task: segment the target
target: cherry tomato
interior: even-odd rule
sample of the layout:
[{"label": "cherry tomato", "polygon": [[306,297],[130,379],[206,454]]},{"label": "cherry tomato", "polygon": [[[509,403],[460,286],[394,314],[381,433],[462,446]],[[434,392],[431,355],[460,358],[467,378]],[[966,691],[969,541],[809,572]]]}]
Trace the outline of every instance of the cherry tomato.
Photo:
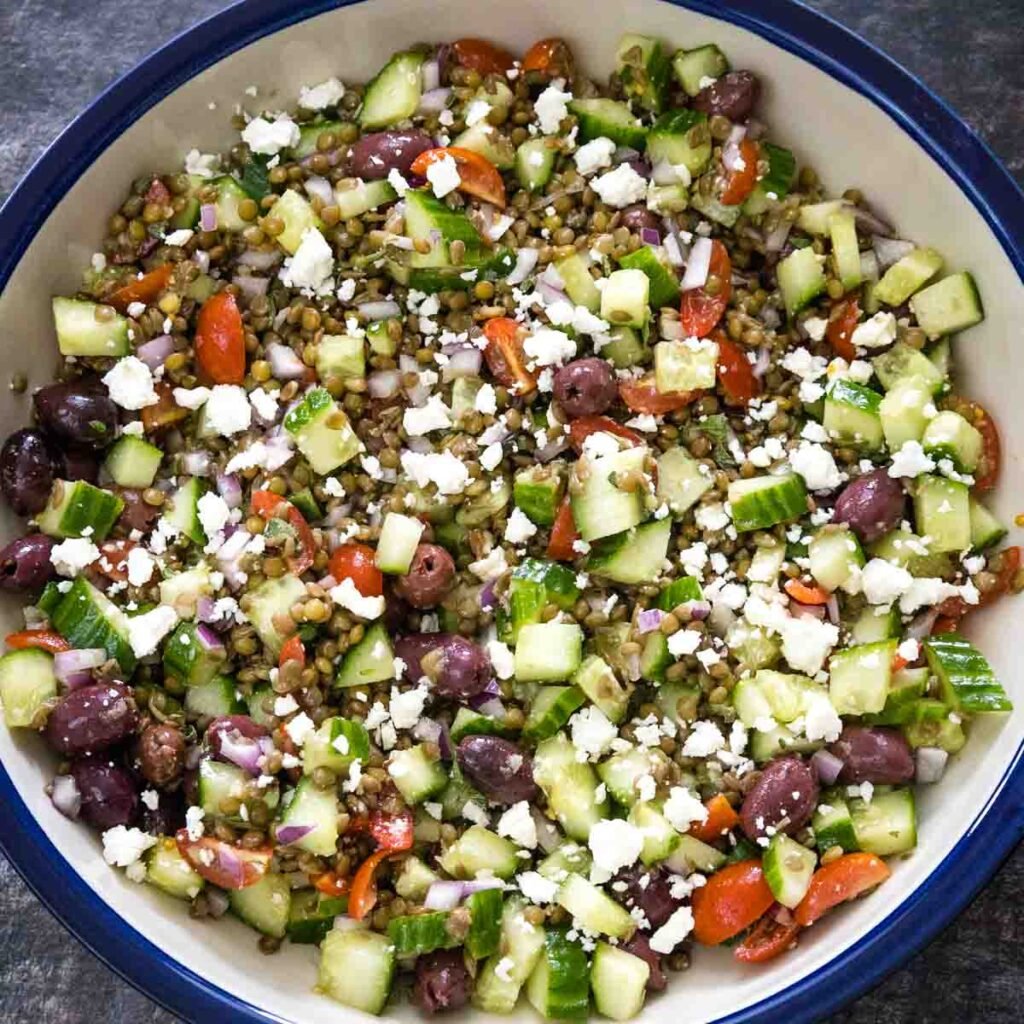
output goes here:
[{"label": "cherry tomato", "polygon": [[610,433],[629,442],[631,446],[640,445],[643,441],[641,435],[607,416],[590,415],[575,418],[571,421],[569,433],[570,442],[577,453],[581,453],[585,439],[595,433]]},{"label": "cherry tomato", "polygon": [[131,303],[140,302],[148,306],[167,288],[173,275],[174,265],[168,263],[145,274],[140,278],[134,279],[115,291],[106,301],[123,313]]},{"label": "cherry tomato", "polygon": [[452,48],[458,61],[461,66],[478,72],[482,75],[491,74],[504,74],[514,66],[514,57],[507,51],[487,41],[476,38],[464,38],[453,42]]},{"label": "cherry tomato", "polygon": [[819,868],[812,877],[807,893],[794,912],[794,919],[801,927],[810,925],[835,906],[853,899],[884,882],[891,873],[884,861],[874,854],[857,852],[846,854]]},{"label": "cherry tomato", "polygon": [[570,499],[565,497],[560,506],[553,525],[546,553],[549,558],[558,561],[572,561],[578,556],[573,547],[574,542],[579,539],[579,534],[576,528],[571,509]]},{"label": "cherry tomato", "polygon": [[718,379],[724,392],[728,404],[746,406],[753,397],[760,395],[762,389],[760,380],[754,375],[752,367],[743,348],[728,338],[724,332],[716,330],[714,338],[719,348],[717,367]]},{"label": "cherry tomato", "polygon": [[658,392],[653,373],[635,380],[624,380],[619,383],[619,395],[625,405],[633,412],[656,415],[663,415],[679,410],[699,399],[703,391],[671,392]]},{"label": "cherry tomato", "polygon": [[360,866],[353,878],[348,905],[348,915],[355,920],[362,920],[373,908],[377,899],[377,893],[375,876],[378,866],[394,852],[387,849],[381,849],[370,855]]},{"label": "cherry tomato", "polygon": [[6,645],[13,649],[37,648],[54,653],[58,653],[71,650],[71,644],[62,636],[55,631],[46,629],[31,629],[10,634],[5,637]]},{"label": "cherry tomato", "polygon": [[766,914],[754,927],[746,938],[733,951],[734,959],[744,963],[762,963],[770,960],[795,946],[797,936],[801,929],[800,925],[794,922],[783,924]]},{"label": "cherry tomato", "polygon": [[788,595],[800,604],[812,606],[818,606],[827,604],[831,595],[825,590],[815,585],[808,585],[797,579],[788,579],[784,585],[784,589]]},{"label": "cherry tomato", "polygon": [[127,564],[127,557],[131,550],[137,546],[134,541],[126,540],[104,542],[100,547],[101,557],[92,565],[108,578],[114,581],[121,582],[126,581],[128,577]]},{"label": "cherry tomato", "polygon": [[516,387],[519,394],[526,394],[534,391],[537,385],[535,376],[526,368],[523,344],[524,328],[512,318],[500,317],[486,321],[483,332],[488,341],[483,355],[491,372],[499,382],[507,387]]},{"label": "cherry tomato", "polygon": [[253,849],[240,848],[210,836],[204,836],[197,839],[190,838],[188,830],[183,828],[176,833],[176,844],[181,855],[197,873],[212,884],[227,890],[240,890],[259,882],[266,874],[270,865],[273,851],[268,847]]},{"label": "cherry tomato", "polygon": [[703,945],[719,945],[743,931],[760,918],[774,904],[774,898],[765,880],[760,860],[745,860],[728,865],[710,877],[705,886],[693,891],[692,906],[694,917],[694,937]]},{"label": "cherry tomato", "polygon": [[410,168],[412,173],[425,176],[429,166],[448,157],[452,158],[456,164],[460,181],[459,189],[503,209],[507,203],[505,186],[499,171],[490,161],[476,152],[459,147],[442,147],[424,151],[416,157]]},{"label": "cherry tomato", "polygon": [[341,877],[333,870],[312,877],[314,888],[328,896],[339,897],[347,893],[351,887],[351,883],[349,879]]},{"label": "cherry tomato", "polygon": [[347,578],[352,580],[357,590],[365,597],[377,597],[383,594],[383,576],[375,563],[375,551],[367,545],[355,542],[341,544],[332,554],[329,563],[329,574],[339,583]]},{"label": "cherry tomato", "polygon": [[741,166],[734,170],[726,171],[725,184],[720,201],[724,206],[736,206],[743,202],[753,190],[757,181],[759,148],[756,142],[745,138],[739,145],[740,160]]},{"label": "cherry tomato", "polygon": [[197,362],[203,375],[214,384],[240,384],[244,381],[246,369],[246,353],[242,317],[234,296],[225,290],[210,297],[203,305],[198,314],[194,343]]},{"label": "cherry tomato", "polygon": [[371,814],[367,824],[366,829],[375,840],[379,848],[395,852],[401,852],[412,848],[414,837],[414,819],[410,810],[404,809],[397,813],[387,813],[378,809]]},{"label": "cherry tomato", "polygon": [[684,292],[681,299],[680,314],[681,324],[687,335],[702,338],[708,335],[720,321],[728,306],[731,293],[731,260],[723,243],[717,239],[712,241],[712,249],[709,266],[709,275],[718,279],[718,290],[713,294],[708,293],[705,286]]},{"label": "cherry tomato", "polygon": [[141,419],[144,431],[149,434],[154,433],[186,419],[190,413],[189,409],[178,406],[174,400],[172,386],[166,382],[158,382],[154,388],[158,397],[157,403],[144,407],[141,411]]},{"label": "cherry tomato", "polygon": [[857,356],[856,349],[851,340],[852,335],[858,323],[860,315],[859,303],[856,297],[851,297],[841,301],[835,306],[830,314],[825,336],[837,355],[851,363]]},{"label": "cherry tomato", "polygon": [[980,594],[978,605],[968,605],[961,597],[951,597],[942,602],[938,607],[939,615],[930,631],[934,634],[954,632],[959,628],[960,621],[972,608],[986,606],[1011,591],[1021,564],[1021,548],[1017,546],[1010,546],[990,557],[985,570],[996,578],[993,585]]},{"label": "cherry tomato", "polygon": [[525,54],[522,61],[522,69],[524,73],[531,73],[548,78],[566,77],[571,78],[573,74],[574,63],[572,54],[567,44],[561,38],[547,38],[534,43]]},{"label": "cherry tomato", "polygon": [[710,843],[722,838],[724,834],[731,831],[738,825],[740,820],[739,815],[724,795],[718,794],[705,803],[708,815],[705,821],[692,824],[687,833],[703,842]]},{"label": "cherry tomato", "polygon": [[287,662],[294,661],[298,662],[304,666],[306,662],[305,650],[301,639],[298,634],[293,634],[282,646],[279,657],[279,666],[283,667]]},{"label": "cherry tomato", "polygon": [[983,443],[981,456],[974,475],[975,479],[974,490],[981,493],[991,490],[997,482],[1001,468],[1001,444],[999,432],[991,416],[980,403],[954,396],[945,403],[947,407],[961,415],[981,433]]}]

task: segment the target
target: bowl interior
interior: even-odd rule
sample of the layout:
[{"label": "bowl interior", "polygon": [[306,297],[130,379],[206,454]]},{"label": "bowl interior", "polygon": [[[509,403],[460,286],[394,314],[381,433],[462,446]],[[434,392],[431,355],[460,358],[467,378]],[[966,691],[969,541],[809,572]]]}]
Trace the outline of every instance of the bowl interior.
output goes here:
[{"label": "bowl interior", "polygon": [[[557,34],[569,40],[586,70],[600,81],[612,68],[616,40],[625,30],[657,35],[677,47],[717,41],[735,66],[755,69],[766,87],[761,113],[776,137],[817,170],[832,195],[855,185],[907,236],[944,252],[951,268],[975,271],[988,318],[954,344],[962,390],[994,410],[1002,430],[1007,465],[993,507],[1005,522],[1024,505],[1024,485],[1019,471],[1024,415],[1010,367],[1019,338],[1020,278],[983,218],[942,167],[880,108],[809,62],[741,28],[659,0],[642,0],[603,6],[598,19],[589,0],[521,0],[513,5],[487,0],[444,0],[425,9],[402,0],[367,0],[311,18],[253,43],[199,74],[135,122],[83,173],[34,238],[0,297],[0,338],[6,370],[26,373],[32,389],[48,381],[56,353],[48,297],[72,292],[104,232],[104,223],[135,176],[180,166],[186,150],[219,151],[234,142],[228,119],[239,102],[251,110],[290,106],[301,87],[331,76],[365,81],[394,50],[418,41],[481,34],[520,52],[535,39]],[[1024,740],[1024,712],[976,722],[966,751],[952,761],[942,785],[919,791],[920,842],[914,855],[898,865],[882,896],[846,908],[802,939],[800,950],[764,969],[740,969],[726,952],[696,951],[693,969],[646,1009],[648,1021],[678,1014],[693,1022],[713,1020],[750,1006],[816,971],[874,928],[928,878],[991,801]],[[312,993],[316,962],[312,947],[287,946],[274,958],[258,954],[253,933],[233,920],[213,925],[190,921],[184,907],[126,879],[103,863],[95,837],[55,813],[43,791],[52,764],[39,739],[0,732],[0,760],[32,815],[67,862],[132,928],[212,984],[286,1022],[349,1014]],[[1004,603],[971,623],[971,632],[1012,694],[1022,692],[1022,670],[1013,655],[1013,603]],[[10,397],[0,408],[0,433],[5,435],[28,420],[28,399]],[[5,599],[0,614],[5,629],[20,623],[18,604]],[[6,511],[0,528],[6,540],[20,528]],[[244,94],[249,85],[259,86],[256,100]],[[404,1007],[391,1011],[392,1016],[410,1016]]]}]

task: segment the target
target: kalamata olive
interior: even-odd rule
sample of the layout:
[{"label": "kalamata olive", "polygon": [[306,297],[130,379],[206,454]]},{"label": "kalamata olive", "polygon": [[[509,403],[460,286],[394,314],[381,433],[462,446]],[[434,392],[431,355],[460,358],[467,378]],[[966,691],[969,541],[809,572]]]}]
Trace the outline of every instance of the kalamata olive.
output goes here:
[{"label": "kalamata olive", "polygon": [[620,948],[626,952],[638,957],[648,963],[650,971],[646,986],[646,990],[651,992],[662,991],[667,987],[667,979],[663,969],[661,956],[652,949],[647,936],[641,932],[636,932],[629,941],[621,944]]},{"label": "kalamata olive", "polygon": [[139,737],[136,752],[139,764],[139,769],[146,780],[161,788],[168,785],[180,778],[184,764],[185,742],[182,732],[170,723],[154,723],[145,727]]},{"label": "kalamata olive", "polygon": [[138,530],[144,533],[148,532],[155,520],[161,516],[163,510],[161,506],[152,505],[144,501],[141,491],[132,489],[120,489],[118,493],[124,502],[124,507],[117,522],[128,531]]},{"label": "kalamata olive", "polygon": [[553,389],[555,397],[569,417],[577,417],[601,414],[610,406],[617,396],[617,385],[611,366],[604,360],[595,356],[571,361],[556,372],[553,382]]},{"label": "kalamata olive", "polygon": [[646,228],[660,231],[662,226],[659,216],[642,204],[635,204],[627,207],[621,211],[619,223],[630,231],[637,233]]},{"label": "kalamata olive", "polygon": [[364,136],[352,145],[349,156],[349,169],[352,174],[365,180],[386,179],[390,171],[395,169],[404,175],[419,154],[436,146],[433,139],[424,132],[416,130],[378,132]]},{"label": "kalamata olive", "polygon": [[485,735],[468,736],[460,742],[457,749],[458,764],[475,786],[489,799],[497,803],[513,804],[523,800],[531,800],[537,795],[537,788],[533,778],[532,760],[513,743],[495,736]]},{"label": "kalamata olive", "polygon": [[103,831],[120,825],[129,826],[134,822],[138,809],[138,798],[134,781],[125,769],[107,761],[88,758],[75,762],[70,768],[81,797],[81,817],[96,829]]},{"label": "kalamata olive", "polygon": [[140,809],[140,826],[142,830],[152,835],[172,836],[185,825],[186,803],[182,787],[172,791],[162,791],[157,794],[158,799],[152,808],[144,800]]},{"label": "kalamata olive", "polygon": [[236,733],[247,739],[258,740],[269,735],[268,730],[262,725],[246,715],[228,715],[214,718],[207,727],[205,734],[206,742],[211,753],[215,756],[220,757],[222,739],[225,733]]},{"label": "kalamata olive", "polygon": [[900,730],[880,727],[847,725],[836,742],[829,748],[834,755],[844,762],[838,778],[843,782],[856,783],[867,782],[880,785],[893,785],[909,781],[915,775],[915,761],[910,747]]},{"label": "kalamata olive", "polygon": [[137,728],[138,714],[134,700],[122,685],[115,683],[95,683],[69,692],[51,711],[46,728],[46,737],[52,748],[64,756],[78,756],[104,750],[128,738]]},{"label": "kalamata olive", "polygon": [[95,453],[89,450],[76,447],[69,447],[61,452],[61,479],[73,481],[78,480],[84,480],[91,483],[97,483],[99,472],[99,463]]},{"label": "kalamata olive", "polygon": [[56,574],[50,559],[50,554],[56,541],[46,535],[37,533],[18,538],[0,550],[0,588],[11,591],[40,591]]},{"label": "kalamata olive", "polygon": [[905,505],[905,493],[900,481],[889,476],[885,469],[878,469],[867,473],[850,482],[842,491],[835,502],[833,522],[847,524],[865,542],[872,542],[899,525],[903,518]]},{"label": "kalamata olive", "polygon": [[415,685],[424,675],[430,679],[434,690],[441,695],[463,699],[474,696],[482,692],[493,677],[492,667],[486,654],[480,646],[457,634],[447,633],[410,635],[397,639],[395,647],[396,653],[405,663],[404,678]]},{"label": "kalamata olive", "polygon": [[700,91],[693,99],[692,105],[696,109],[710,116],[721,115],[733,121],[741,121],[747,118],[757,101],[760,90],[759,80],[752,72],[744,70],[728,72]]},{"label": "kalamata olive", "polygon": [[40,389],[34,396],[35,410],[41,426],[49,433],[62,442],[98,449],[104,448],[115,440],[118,421],[117,407],[111,399],[102,383],[97,378],[85,378],[71,382],[53,384]]},{"label": "kalamata olive", "polygon": [[788,834],[795,832],[809,821],[816,805],[819,789],[817,778],[810,766],[796,756],[784,756],[767,763],[758,780],[745,797],[740,813],[743,829],[750,839],[755,840],[765,835],[769,828],[775,828]]},{"label": "kalamata olive", "polygon": [[471,987],[471,981],[461,949],[436,950],[417,959],[413,995],[413,1002],[426,1013],[433,1013],[460,1009],[468,1003]]},{"label": "kalamata olive", "polygon": [[626,883],[627,889],[619,897],[628,908],[638,907],[642,910],[650,925],[651,930],[657,929],[667,922],[672,913],[682,905],[682,901],[674,899],[671,894],[671,886],[665,873],[660,871],[646,871],[639,868],[633,868],[619,874],[616,879]]},{"label": "kalamata olive", "polygon": [[34,429],[22,429],[14,433],[6,440],[0,453],[0,487],[10,507],[19,515],[32,515],[39,512],[46,506],[55,476],[55,464],[52,451],[41,431]]},{"label": "kalamata olive", "polygon": [[394,587],[397,594],[415,608],[424,609],[433,607],[439,603],[451,587],[455,576],[455,566],[451,555],[443,548],[437,545],[422,542],[417,548],[408,573],[397,578]]}]

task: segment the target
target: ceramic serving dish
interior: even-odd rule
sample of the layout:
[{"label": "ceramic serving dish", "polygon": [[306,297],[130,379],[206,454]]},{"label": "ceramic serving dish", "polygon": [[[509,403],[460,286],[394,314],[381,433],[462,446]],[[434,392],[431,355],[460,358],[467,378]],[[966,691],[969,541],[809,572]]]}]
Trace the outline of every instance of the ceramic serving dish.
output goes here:
[{"label": "ceramic serving dish", "polygon": [[[105,220],[133,177],[178,165],[189,148],[215,152],[232,144],[228,118],[249,85],[258,85],[261,106],[291,106],[301,86],[328,78],[367,79],[393,51],[418,41],[485,35],[518,52],[541,36],[564,36],[589,74],[603,78],[612,66],[616,40],[626,30],[658,36],[677,47],[716,41],[736,66],[756,70],[766,87],[760,111],[777,136],[817,169],[832,194],[857,185],[906,236],[942,250],[953,268],[975,271],[987,318],[954,348],[963,391],[985,403],[1001,425],[1006,461],[994,508],[1005,522],[1024,509],[1024,478],[1019,471],[1024,423],[1017,373],[1024,271],[1024,197],[977,136],[921,84],[867,44],[793,0],[632,0],[596,6],[592,0],[435,0],[245,0],[171,42],[110,88],[59,137],[0,211],[0,356],[5,373],[25,372],[32,388],[47,382],[56,354],[49,297],[71,292],[103,235]],[[646,1008],[641,1019],[738,1022],[816,1020],[859,993],[918,950],[970,899],[1024,832],[1024,674],[1014,641],[1020,606],[1009,600],[970,620],[970,630],[1019,706],[1010,716],[978,718],[966,750],[952,761],[943,783],[920,793],[920,843],[913,856],[898,865],[882,896],[848,906],[802,938],[799,950],[761,969],[738,966],[726,952],[697,951],[693,968]],[[288,945],[275,957],[260,956],[251,932],[233,920],[213,926],[190,920],[183,906],[107,867],[93,834],[58,815],[44,792],[46,753],[40,740],[0,730],[0,844],[35,892],[68,927],[112,968],[187,1021],[249,1024],[354,1019],[360,1015],[313,994],[314,948]],[[0,437],[26,422],[29,399],[9,397],[0,405]],[[3,631],[20,620],[15,601],[0,606]],[[0,532],[5,542],[17,526],[5,510]],[[412,1018],[413,1012],[401,1006],[388,1013]]]}]

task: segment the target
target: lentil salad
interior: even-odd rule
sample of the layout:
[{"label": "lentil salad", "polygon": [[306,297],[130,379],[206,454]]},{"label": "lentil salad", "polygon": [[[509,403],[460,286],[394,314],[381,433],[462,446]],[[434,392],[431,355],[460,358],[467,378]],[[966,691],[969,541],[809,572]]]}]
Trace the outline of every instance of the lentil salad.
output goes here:
[{"label": "lentil salad", "polygon": [[1017,587],[1019,553],[979,498],[999,476],[999,437],[988,413],[953,390],[949,338],[984,315],[969,273],[941,275],[941,255],[898,238],[853,189],[833,200],[755,118],[759,81],[709,44],[670,55],[657,40],[625,36],[607,84],[586,81],[563,40],[539,42],[520,60],[478,39],[397,54],[366,88],[332,80],[303,91],[296,112],[237,116],[241,142],[224,155],[188,154],[184,171],[136,181],[76,297],[54,299],[60,380],[34,394],[36,426],[12,434],[0,458],[0,482],[10,505],[35,527],[0,557],[3,585],[32,595],[24,631],[8,636],[0,683],[7,725],[40,730],[62,761],[51,790],[57,808],[101,831],[106,860],[214,918],[229,910],[260,932],[264,952],[287,940],[321,945],[319,988],[344,1004],[379,1014],[397,977],[427,1013],[465,1005],[508,1013],[522,991],[542,1016],[632,1018],[699,945],[729,944],[744,963],[773,959],[832,906],[875,888],[917,841],[912,783],[932,784],[965,741],[970,715],[1011,708],[983,656],[955,630],[965,613]]}]

